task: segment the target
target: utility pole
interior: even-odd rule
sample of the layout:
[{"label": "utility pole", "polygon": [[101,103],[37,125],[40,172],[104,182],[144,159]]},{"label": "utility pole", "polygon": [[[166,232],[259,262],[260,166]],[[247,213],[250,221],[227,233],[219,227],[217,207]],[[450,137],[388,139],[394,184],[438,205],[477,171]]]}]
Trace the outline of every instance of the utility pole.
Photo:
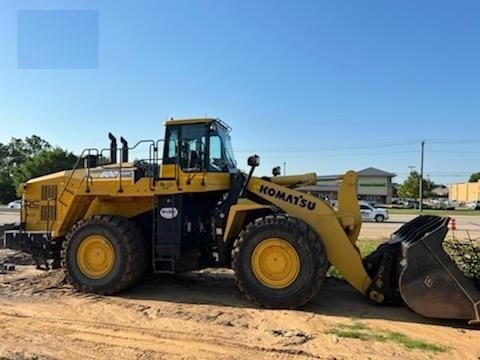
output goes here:
[{"label": "utility pole", "polygon": [[421,213],[423,210],[423,178],[424,158],[424,149],[425,141],[422,141],[421,144],[421,166],[420,170],[419,197],[419,209]]}]

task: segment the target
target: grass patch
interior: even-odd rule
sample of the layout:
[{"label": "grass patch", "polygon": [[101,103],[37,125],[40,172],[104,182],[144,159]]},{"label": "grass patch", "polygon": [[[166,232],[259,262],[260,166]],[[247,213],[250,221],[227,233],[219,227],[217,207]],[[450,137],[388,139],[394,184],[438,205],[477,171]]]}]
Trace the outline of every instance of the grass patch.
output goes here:
[{"label": "grass patch", "polygon": [[418,349],[427,351],[438,352],[444,352],[448,350],[448,347],[441,345],[430,343],[420,340],[411,338],[401,333],[395,332],[387,332],[388,340],[395,342],[402,345],[406,348],[411,349]]},{"label": "grass patch", "polygon": [[352,324],[347,325],[345,324],[340,324],[335,328],[329,329],[328,333],[336,335],[343,338],[350,338],[357,339],[365,341],[377,341],[381,342],[386,341],[385,337],[381,336],[382,335],[372,333],[366,324],[357,321]]},{"label": "grass patch", "polygon": [[369,328],[366,324],[357,321],[352,324],[340,324],[335,327],[328,330],[327,333],[336,335],[336,336],[344,338],[357,339],[364,341],[369,341],[386,342],[388,341],[396,343],[408,349],[415,349],[433,352],[446,352],[449,348],[445,346],[426,342],[422,340],[411,338],[402,333],[390,331],[379,332]]},{"label": "grass patch", "polygon": [[[378,248],[378,246],[384,242],[385,241],[379,240],[360,240],[356,242],[356,244],[360,251],[362,258],[368,255]],[[333,278],[343,279],[343,278],[337,269],[333,266],[331,266],[327,272],[327,277],[335,277]]]},{"label": "grass patch", "polygon": [[339,325],[340,327],[347,328],[353,330],[367,330],[369,329],[367,325],[364,323],[357,321],[353,322],[355,323],[349,325],[345,325],[343,324]]},{"label": "grass patch", "polygon": [[363,257],[364,257],[370,254],[377,249],[379,245],[380,245],[385,242],[381,240],[360,240],[356,242],[362,256]]},{"label": "grass patch", "polygon": [[386,338],[383,336],[376,334],[372,334],[360,331],[344,329],[332,329],[329,333],[333,334],[339,337],[345,338],[358,339],[364,341],[372,341],[385,342]]}]

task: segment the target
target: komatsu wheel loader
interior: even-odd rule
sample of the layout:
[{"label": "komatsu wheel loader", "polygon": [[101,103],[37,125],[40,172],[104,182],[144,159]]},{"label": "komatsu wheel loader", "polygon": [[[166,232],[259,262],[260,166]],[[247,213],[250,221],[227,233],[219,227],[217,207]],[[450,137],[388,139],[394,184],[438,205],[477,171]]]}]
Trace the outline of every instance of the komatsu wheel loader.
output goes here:
[{"label": "komatsu wheel loader", "polygon": [[[473,280],[464,275],[442,249],[442,243],[448,230],[448,217],[420,216],[403,226],[372,254],[363,260],[356,245],[362,223],[357,194],[357,175],[351,170],[342,177],[338,192],[338,210],[334,210],[324,200],[295,189],[297,185],[316,184],[316,175],[280,176],[278,169],[272,177],[254,177],[253,172],[260,159],[255,155],[248,158],[249,174],[237,169],[229,136],[230,128],[220,119],[166,120],[165,138],[161,140],[142,140],[130,148],[122,136],[121,147],[117,147],[117,139],[110,133],[110,146],[106,149],[86,149],[81,156],[82,161],[74,169],[32,179],[21,185],[23,199],[20,225],[5,232],[4,246],[30,251],[39,265],[65,268],[68,280],[77,290],[102,294],[114,294],[131,286],[141,279],[147,267],[155,273],[174,273],[209,267],[228,267],[234,270],[238,287],[247,297],[261,306],[271,308],[297,308],[308,302],[320,289],[330,265],[335,266],[348,283],[374,303],[385,304],[403,302],[416,312],[427,317],[465,319],[473,323],[480,323],[480,293]],[[128,158],[133,153],[142,154],[130,163]]]}]

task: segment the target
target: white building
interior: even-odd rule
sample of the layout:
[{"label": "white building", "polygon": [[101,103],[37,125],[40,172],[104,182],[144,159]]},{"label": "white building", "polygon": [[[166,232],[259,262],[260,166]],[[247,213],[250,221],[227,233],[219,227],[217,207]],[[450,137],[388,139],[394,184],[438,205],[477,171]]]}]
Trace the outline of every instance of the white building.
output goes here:
[{"label": "white building", "polygon": [[[393,192],[392,178],[396,176],[396,174],[388,172],[371,167],[358,171],[357,170],[358,180],[358,186],[357,190],[359,199],[381,203],[391,203]],[[300,187],[300,190],[308,192],[320,197],[325,197],[331,200],[337,200],[338,185],[340,181],[339,178],[342,175],[328,175],[324,176],[318,176],[316,185]]]}]

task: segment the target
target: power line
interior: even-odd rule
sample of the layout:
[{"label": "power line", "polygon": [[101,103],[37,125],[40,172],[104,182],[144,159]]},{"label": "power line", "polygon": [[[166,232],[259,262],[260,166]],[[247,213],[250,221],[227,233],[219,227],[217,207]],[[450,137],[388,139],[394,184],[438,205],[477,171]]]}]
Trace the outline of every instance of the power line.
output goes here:
[{"label": "power line", "polygon": [[[348,150],[363,149],[374,148],[393,147],[398,146],[417,145],[419,140],[405,140],[401,141],[389,142],[387,141],[383,142],[367,143],[362,143],[354,145],[336,146],[328,146],[317,148],[290,149],[289,151],[295,152],[300,151],[306,151],[343,150]],[[440,145],[449,144],[480,144],[480,139],[430,139],[426,138],[425,141],[428,141],[429,145],[432,144],[442,144]],[[271,152],[284,151],[284,149],[274,148],[261,148],[256,151]]]},{"label": "power line", "polygon": [[[362,149],[374,149],[388,147],[402,146],[409,145],[413,145],[417,143],[413,142],[402,142],[400,143],[375,143],[374,145],[370,144],[363,144],[352,146],[328,146],[317,148],[297,148],[289,147],[288,150],[276,148],[256,148],[255,151],[264,153],[271,152],[308,152],[331,151],[344,151]],[[236,152],[247,152],[246,150],[242,150],[242,148],[238,148]]]},{"label": "power line", "polygon": [[[400,151],[396,152],[386,152],[358,153],[336,154],[316,154],[294,155],[288,155],[289,158],[322,158],[329,157],[327,158],[338,157],[344,157],[367,156],[378,156],[395,154],[418,153],[418,151]],[[281,159],[285,158],[285,154],[288,154],[288,152],[283,152],[284,155],[276,155],[266,156],[262,156],[262,158],[267,159]],[[236,151],[235,154],[250,154],[253,152],[241,151]],[[262,153],[260,150],[255,152],[261,155]]]},{"label": "power line", "polygon": [[427,153],[438,153],[457,154],[480,154],[480,152],[476,151],[470,151],[452,150],[428,150]]},{"label": "power line", "polygon": [[478,139],[427,139],[429,143],[434,144],[464,144],[468,143],[473,144],[479,144],[480,142],[480,140]]}]

